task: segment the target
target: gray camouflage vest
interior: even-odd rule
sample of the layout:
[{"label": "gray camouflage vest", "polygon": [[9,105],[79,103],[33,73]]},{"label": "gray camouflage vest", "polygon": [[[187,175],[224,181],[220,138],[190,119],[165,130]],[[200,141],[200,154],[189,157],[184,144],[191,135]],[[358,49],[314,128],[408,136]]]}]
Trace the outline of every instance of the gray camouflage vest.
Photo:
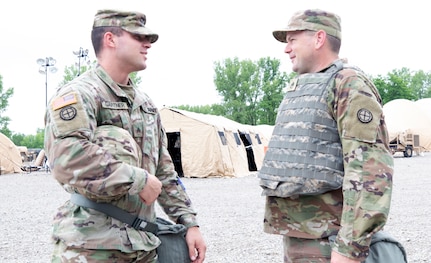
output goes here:
[{"label": "gray camouflage vest", "polygon": [[327,99],[328,91],[333,85],[334,75],[344,67],[342,61],[338,60],[324,72],[303,74],[292,80],[284,98],[279,107],[276,124],[261,168],[259,172],[260,184],[263,189],[263,195],[285,197],[300,195],[315,195],[340,188],[343,180],[343,171],[342,148],[337,128],[337,124],[328,108]]}]

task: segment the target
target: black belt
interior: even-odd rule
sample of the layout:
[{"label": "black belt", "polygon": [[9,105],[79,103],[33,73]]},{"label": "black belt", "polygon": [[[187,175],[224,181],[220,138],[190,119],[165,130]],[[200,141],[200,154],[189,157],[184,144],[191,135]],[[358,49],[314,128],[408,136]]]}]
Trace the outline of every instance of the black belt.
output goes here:
[{"label": "black belt", "polygon": [[140,231],[146,231],[151,233],[156,234],[158,230],[157,224],[145,221],[137,216],[123,210],[111,204],[107,203],[101,203],[95,202],[79,194],[75,193],[71,195],[70,201],[75,204],[79,206],[94,209],[104,213],[123,222]]}]

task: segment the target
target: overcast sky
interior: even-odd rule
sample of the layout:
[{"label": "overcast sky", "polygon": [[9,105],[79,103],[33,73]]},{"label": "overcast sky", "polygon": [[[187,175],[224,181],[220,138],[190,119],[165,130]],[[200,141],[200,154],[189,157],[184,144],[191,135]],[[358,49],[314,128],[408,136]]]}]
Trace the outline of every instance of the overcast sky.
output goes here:
[{"label": "overcast sky", "polygon": [[368,73],[375,76],[379,74],[385,75],[392,70],[406,67],[412,70],[431,71],[431,55],[429,49],[429,10],[425,1],[414,0],[406,1],[379,1],[307,0],[296,1],[282,0],[204,0],[182,0],[148,1],[143,0],[65,1],[47,0],[31,1],[17,1],[2,2],[0,9],[0,27],[2,35],[0,46],[0,74],[3,78],[3,89],[14,87],[15,93],[9,102],[8,110],[4,114],[12,119],[9,127],[14,133],[35,134],[37,128],[43,128],[43,119],[45,104],[45,75],[39,74],[38,58],[52,57],[56,59],[58,72],[54,74],[48,73],[48,99],[63,78],[64,68],[75,63],[79,59],[72,53],[81,47],[89,50],[90,61],[95,59],[90,40],[90,34],[94,16],[98,9],[115,8],[140,11],[146,14],[148,27],[159,34],[159,39],[149,51],[146,70],[139,73],[142,79],[141,87],[154,101],[158,107],[187,104],[192,105],[204,105],[220,102],[213,82],[214,64],[228,58],[250,59],[256,61],[264,56],[282,60],[281,70],[290,73],[291,65],[287,55],[283,53],[284,45],[273,38],[272,31],[285,26],[294,11],[310,8],[326,9],[341,15],[343,40],[340,56],[348,58],[350,63],[358,66]]}]

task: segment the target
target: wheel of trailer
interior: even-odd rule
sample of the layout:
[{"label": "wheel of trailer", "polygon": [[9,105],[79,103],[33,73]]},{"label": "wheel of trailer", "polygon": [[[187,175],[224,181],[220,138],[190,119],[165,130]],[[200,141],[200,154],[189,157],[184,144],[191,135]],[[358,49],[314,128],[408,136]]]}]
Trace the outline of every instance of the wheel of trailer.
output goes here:
[{"label": "wheel of trailer", "polygon": [[404,157],[412,157],[413,153],[413,150],[411,146],[407,146],[405,149],[404,153]]}]

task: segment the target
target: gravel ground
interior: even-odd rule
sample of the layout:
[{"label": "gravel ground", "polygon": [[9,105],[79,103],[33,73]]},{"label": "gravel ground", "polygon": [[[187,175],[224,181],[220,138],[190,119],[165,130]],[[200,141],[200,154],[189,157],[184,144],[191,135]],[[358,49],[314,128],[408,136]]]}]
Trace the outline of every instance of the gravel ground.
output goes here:
[{"label": "gravel ground", "polygon": [[[264,199],[261,195],[255,173],[249,176],[241,178],[183,178],[184,183],[198,213],[201,229],[208,246],[206,263],[230,262],[262,263],[282,262],[282,243],[280,236],[264,234],[262,230]],[[68,199],[68,194],[63,191],[49,174],[42,172],[34,172],[25,174],[0,175],[0,262],[16,263],[26,263],[49,262],[52,247],[50,242],[51,220],[57,208]],[[431,262],[431,226],[429,222],[431,211],[430,199],[428,195],[431,187],[431,177],[430,172],[431,152],[423,155],[405,158],[395,154],[395,173],[393,198],[390,216],[386,230],[405,245],[409,262]]]}]

